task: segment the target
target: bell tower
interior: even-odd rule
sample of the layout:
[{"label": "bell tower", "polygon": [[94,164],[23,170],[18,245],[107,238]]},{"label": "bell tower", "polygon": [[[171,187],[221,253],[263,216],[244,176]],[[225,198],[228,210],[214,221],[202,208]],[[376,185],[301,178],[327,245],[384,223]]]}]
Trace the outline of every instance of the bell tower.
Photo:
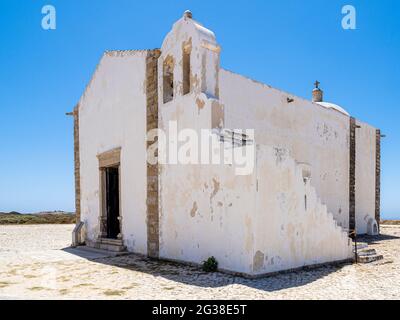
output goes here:
[{"label": "bell tower", "polygon": [[196,94],[204,93],[208,97],[218,99],[219,94],[218,83],[220,63],[220,48],[216,41],[215,34],[193,19],[193,14],[189,11],[185,11],[182,17],[174,24],[172,29],[164,39],[161,49],[161,55],[159,61],[159,80],[162,100],[165,104],[178,97],[193,93]]}]

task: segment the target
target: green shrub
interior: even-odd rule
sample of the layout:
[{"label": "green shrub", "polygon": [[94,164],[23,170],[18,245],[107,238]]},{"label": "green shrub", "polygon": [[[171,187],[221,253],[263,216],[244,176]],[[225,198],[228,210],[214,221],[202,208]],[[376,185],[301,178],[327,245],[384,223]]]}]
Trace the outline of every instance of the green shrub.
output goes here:
[{"label": "green shrub", "polygon": [[207,260],[203,261],[203,271],[208,272],[213,272],[217,271],[218,267],[218,262],[214,256],[210,257]]}]

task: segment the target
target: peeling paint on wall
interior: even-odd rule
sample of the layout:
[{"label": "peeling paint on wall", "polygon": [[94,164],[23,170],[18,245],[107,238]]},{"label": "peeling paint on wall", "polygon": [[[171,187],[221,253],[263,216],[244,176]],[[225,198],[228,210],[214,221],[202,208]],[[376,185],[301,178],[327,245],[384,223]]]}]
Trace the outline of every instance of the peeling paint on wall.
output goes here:
[{"label": "peeling paint on wall", "polygon": [[[333,212],[335,218],[341,225],[348,227],[349,219],[347,214],[338,214],[339,206],[343,212],[348,212],[349,200],[349,181],[348,177],[349,167],[348,153],[349,147],[349,117],[334,110],[329,109],[297,96],[293,103],[287,104],[287,98],[290,94],[220,68],[220,102],[226,105],[225,120],[225,126],[234,128],[243,127],[255,129],[255,142],[289,150],[289,155],[301,163],[307,163],[312,167],[313,173],[312,183],[316,187],[323,202],[327,204],[329,211]],[[323,181],[322,174],[336,170],[341,174],[336,175],[332,174]]]},{"label": "peeling paint on wall", "polygon": [[210,201],[212,201],[212,200],[216,195],[219,192],[220,188],[220,182],[218,181],[214,178],[212,179],[213,185],[213,190],[210,197]]},{"label": "peeling paint on wall", "polygon": [[197,202],[195,202],[194,201],[193,206],[190,213],[191,217],[195,217],[198,209]]},{"label": "peeling paint on wall", "polygon": [[254,272],[257,272],[261,270],[264,266],[264,255],[261,251],[257,251],[255,255],[254,254],[253,263],[253,268]]},{"label": "peeling paint on wall", "polygon": [[205,103],[204,101],[199,99],[199,98],[196,99],[196,103],[198,110],[199,114],[200,112],[204,107]]}]

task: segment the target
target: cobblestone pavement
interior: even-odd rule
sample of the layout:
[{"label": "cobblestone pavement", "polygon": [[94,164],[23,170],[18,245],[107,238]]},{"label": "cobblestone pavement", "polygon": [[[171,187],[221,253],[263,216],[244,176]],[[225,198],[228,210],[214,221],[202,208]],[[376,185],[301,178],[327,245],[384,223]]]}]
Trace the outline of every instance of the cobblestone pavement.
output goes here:
[{"label": "cobblestone pavement", "polygon": [[400,299],[400,226],[382,226],[382,236],[369,239],[371,246],[384,255],[384,259],[378,263],[324,267],[251,280],[220,273],[207,274],[193,267],[182,266],[177,264],[153,261],[134,255],[114,257],[94,256],[89,260],[62,248],[70,246],[72,225],[36,225],[32,226],[0,226],[0,299],[16,298],[21,299]]}]

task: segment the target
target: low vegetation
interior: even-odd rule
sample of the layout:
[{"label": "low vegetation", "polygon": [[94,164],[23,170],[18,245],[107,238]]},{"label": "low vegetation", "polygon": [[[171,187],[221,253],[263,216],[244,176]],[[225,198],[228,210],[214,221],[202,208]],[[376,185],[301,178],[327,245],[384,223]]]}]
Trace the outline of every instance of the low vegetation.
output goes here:
[{"label": "low vegetation", "polygon": [[400,225],[400,220],[381,220],[381,224],[384,225]]},{"label": "low vegetation", "polygon": [[210,257],[207,260],[203,261],[203,263],[202,267],[203,271],[208,272],[216,272],[218,269],[218,262],[214,256]]},{"label": "low vegetation", "polygon": [[59,211],[54,212],[47,212],[32,214],[23,214],[16,212],[4,213],[0,212],[0,225],[12,225],[19,224],[17,225],[26,224],[71,224],[75,223],[75,214]]}]

